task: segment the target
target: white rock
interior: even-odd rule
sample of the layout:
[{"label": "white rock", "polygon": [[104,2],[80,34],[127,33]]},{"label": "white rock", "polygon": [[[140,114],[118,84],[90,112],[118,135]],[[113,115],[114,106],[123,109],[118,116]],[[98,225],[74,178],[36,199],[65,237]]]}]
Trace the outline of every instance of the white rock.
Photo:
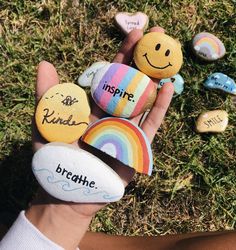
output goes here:
[{"label": "white rock", "polygon": [[78,84],[83,87],[86,87],[91,86],[91,83],[94,76],[98,70],[107,64],[109,64],[109,62],[103,61],[99,61],[101,62],[96,62],[92,64],[89,68],[84,71],[81,76],[79,76],[78,80]]},{"label": "white rock", "polygon": [[67,201],[87,203],[99,202],[100,203],[117,201],[122,198],[124,191],[124,184],[118,175],[109,166],[93,155],[86,151],[65,143],[49,143],[36,152],[32,161],[32,169],[40,185],[51,195],[61,200]]}]

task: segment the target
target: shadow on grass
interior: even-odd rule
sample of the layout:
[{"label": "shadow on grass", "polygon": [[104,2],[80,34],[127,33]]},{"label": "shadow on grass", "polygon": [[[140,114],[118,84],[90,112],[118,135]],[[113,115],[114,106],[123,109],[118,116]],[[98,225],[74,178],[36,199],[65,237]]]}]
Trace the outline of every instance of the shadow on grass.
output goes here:
[{"label": "shadow on grass", "polygon": [[31,163],[32,155],[31,142],[23,142],[16,141],[13,145],[12,151],[9,156],[2,160],[0,164],[0,223],[9,226],[13,222],[20,211],[27,208],[28,204],[30,201],[37,188],[37,183],[35,179],[31,170]]}]

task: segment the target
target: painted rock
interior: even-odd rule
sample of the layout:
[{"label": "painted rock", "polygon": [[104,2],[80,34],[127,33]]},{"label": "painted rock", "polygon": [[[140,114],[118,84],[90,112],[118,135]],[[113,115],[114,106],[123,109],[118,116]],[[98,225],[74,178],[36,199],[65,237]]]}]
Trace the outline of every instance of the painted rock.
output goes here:
[{"label": "painted rock", "polygon": [[202,113],[198,118],[196,122],[196,128],[197,132],[201,133],[210,132],[221,132],[225,131],[226,128],[228,123],[228,115],[226,111],[220,110],[213,110],[215,111],[210,111]]},{"label": "painted rock", "polygon": [[215,73],[211,75],[210,75],[204,83],[204,86],[211,89],[219,89],[231,94],[236,95],[236,85],[233,79],[232,79],[226,75],[222,73]]},{"label": "painted rock", "polygon": [[61,200],[67,201],[87,203],[94,202],[112,202],[121,199],[124,193],[124,184],[118,175],[108,166],[102,161],[90,153],[72,145],[61,143],[49,143],[36,152],[32,161],[32,169],[35,176],[41,186],[51,195]]},{"label": "painted rock", "polygon": [[123,64],[115,63],[110,64],[106,65],[97,72],[94,77],[92,81],[91,89],[91,93],[94,100],[97,104],[100,107],[106,112],[114,116],[125,117],[131,117],[136,116],[141,113],[150,108],[153,104],[156,98],[156,84],[147,76],[141,72],[129,66]]},{"label": "painted rock", "polygon": [[139,41],[135,48],[134,55],[134,59],[135,63],[139,69],[141,71],[150,76],[158,79],[167,78],[171,77],[178,73],[180,69],[183,62],[183,57],[180,43],[175,40],[171,37],[163,33],[159,32],[152,32],[143,36]]},{"label": "painted rock", "polygon": [[193,51],[197,57],[207,61],[214,61],[224,56],[226,52],[225,49],[224,44],[215,36],[211,34],[206,32],[203,32],[198,34],[193,38],[192,43],[192,47]]},{"label": "painted rock", "polygon": [[120,12],[115,15],[115,21],[118,26],[124,34],[127,34],[134,29],[140,29],[144,31],[147,27],[148,25],[149,19],[147,15],[141,12],[134,13],[134,14],[126,12]]},{"label": "painted rock", "polygon": [[146,174],[151,175],[152,171],[153,164],[152,153],[150,144],[143,131],[137,126],[131,122],[125,119],[119,118],[104,118],[92,124],[87,130],[81,138],[81,140],[90,145],[104,152],[120,161],[124,164],[130,167],[135,169],[137,172]]},{"label": "painted rock", "polygon": [[70,83],[66,83],[62,84],[58,84],[49,89],[42,97],[37,106],[35,117],[37,127],[40,133],[46,140],[51,142],[56,141],[70,143],[78,139],[84,132],[87,128],[89,122],[90,108],[85,91],[77,85]]},{"label": "painted rock", "polygon": [[184,88],[184,80],[181,75],[177,74],[172,77],[170,78],[161,79],[159,83],[158,88],[161,88],[164,84],[168,82],[172,82],[174,86],[175,95],[179,95],[183,92]]},{"label": "painted rock", "polygon": [[97,62],[91,65],[88,69],[84,71],[82,75],[78,78],[78,84],[83,87],[87,87],[91,85],[90,84],[94,76],[98,70],[107,64],[109,63],[105,61],[99,61],[101,62]]}]

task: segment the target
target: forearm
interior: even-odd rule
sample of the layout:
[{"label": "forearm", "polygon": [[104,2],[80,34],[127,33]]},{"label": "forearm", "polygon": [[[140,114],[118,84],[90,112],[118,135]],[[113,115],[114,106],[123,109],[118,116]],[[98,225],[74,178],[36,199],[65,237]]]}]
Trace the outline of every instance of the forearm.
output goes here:
[{"label": "forearm", "polygon": [[49,239],[67,250],[75,250],[78,246],[82,238],[87,230],[91,220],[91,217],[80,215],[70,207],[68,205],[60,204],[44,204],[42,205],[34,205],[29,208],[26,212],[26,216],[29,221],[42,233]]}]

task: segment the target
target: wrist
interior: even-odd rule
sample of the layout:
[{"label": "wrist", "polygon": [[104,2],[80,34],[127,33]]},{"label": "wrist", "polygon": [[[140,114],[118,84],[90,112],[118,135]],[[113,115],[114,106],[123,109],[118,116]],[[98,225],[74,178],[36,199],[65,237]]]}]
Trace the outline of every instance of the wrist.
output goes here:
[{"label": "wrist", "polygon": [[78,246],[83,236],[87,230],[91,221],[92,216],[81,214],[68,205],[66,204],[35,204],[28,209],[25,214],[28,220],[40,231],[48,238],[57,244],[68,250],[75,250]]}]

